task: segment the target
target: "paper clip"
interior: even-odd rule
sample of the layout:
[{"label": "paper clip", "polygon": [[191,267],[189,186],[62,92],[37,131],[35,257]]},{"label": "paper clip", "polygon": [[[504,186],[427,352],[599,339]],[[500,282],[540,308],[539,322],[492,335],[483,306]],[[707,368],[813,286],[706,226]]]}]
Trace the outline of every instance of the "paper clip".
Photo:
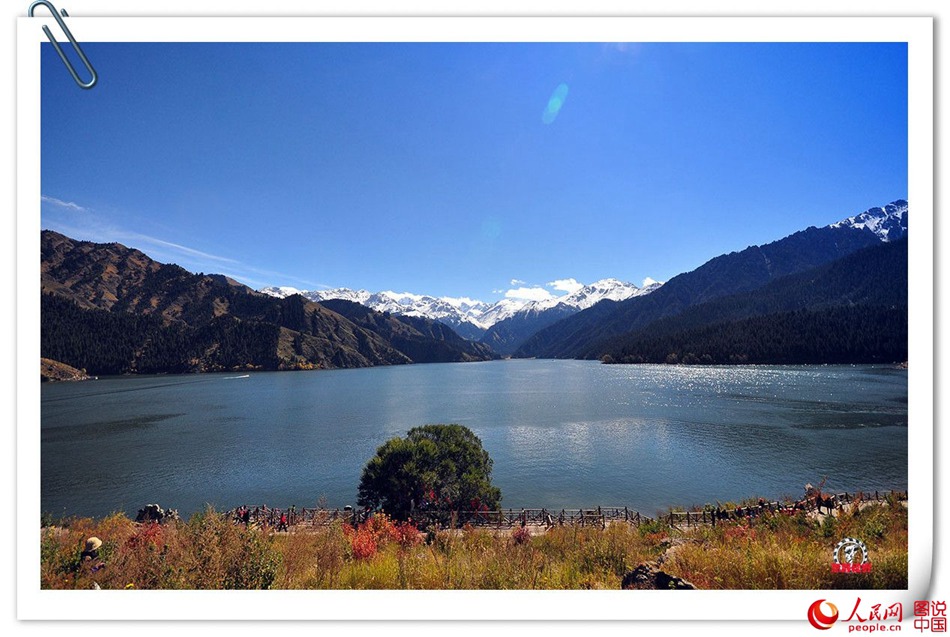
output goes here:
[{"label": "paper clip", "polygon": [[[79,44],[75,39],[55,8],[48,0],[36,0],[29,6],[29,16],[34,18],[34,10],[39,5],[44,5],[49,9],[52,15],[73,46],[83,64],[91,75],[91,79],[86,83],[81,80],[72,64],[64,53],[60,45],[46,25],[41,26],[44,32],[75,81],[82,89],[91,89],[97,82],[98,77],[96,72],[83,52]],[[61,15],[68,16],[64,9]]]}]

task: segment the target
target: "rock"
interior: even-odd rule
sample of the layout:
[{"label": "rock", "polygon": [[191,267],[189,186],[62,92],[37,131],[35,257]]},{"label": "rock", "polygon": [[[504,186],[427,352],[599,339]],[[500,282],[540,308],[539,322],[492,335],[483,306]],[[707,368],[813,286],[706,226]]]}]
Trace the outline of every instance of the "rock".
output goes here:
[{"label": "rock", "polygon": [[659,569],[654,561],[640,564],[623,577],[621,588],[625,590],[693,590],[697,587],[681,578],[669,574]]},{"label": "rock", "polygon": [[52,359],[42,358],[40,360],[41,382],[60,381],[78,381],[89,380],[94,378],[86,374],[85,370],[81,370]]},{"label": "rock", "polygon": [[167,521],[180,519],[177,510],[171,509],[167,511],[163,510],[158,504],[149,504],[138,511],[135,520],[137,522],[154,522],[163,523]]}]

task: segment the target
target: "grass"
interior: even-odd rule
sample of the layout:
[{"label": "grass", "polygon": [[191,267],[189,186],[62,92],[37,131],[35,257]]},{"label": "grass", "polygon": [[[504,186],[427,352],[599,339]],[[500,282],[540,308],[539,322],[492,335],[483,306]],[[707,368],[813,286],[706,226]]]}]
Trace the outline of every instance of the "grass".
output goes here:
[{"label": "grass", "polygon": [[[211,508],[187,520],[163,525],[134,523],[121,513],[100,520],[72,519],[41,528],[41,587],[48,589],[123,589],[619,589],[622,576],[640,563],[665,557],[661,569],[705,589],[899,589],[907,587],[907,509],[902,503],[871,503],[822,521],[800,514],[765,516],[746,522],[730,521],[680,532],[656,522],[638,527],[621,523],[600,527],[555,527],[547,531],[530,527],[502,530],[467,527],[421,534],[409,525],[396,523],[381,515],[356,529],[341,523],[280,533],[237,525]],[[861,539],[868,545],[874,569],[866,574],[833,574],[830,569],[833,545],[846,536]],[[84,540],[93,535],[103,540],[99,561],[80,561]]]},{"label": "grass", "polygon": [[[761,518],[750,525],[731,523],[714,528],[704,527],[691,532],[695,541],[680,546],[667,559],[663,567],[670,573],[689,580],[700,588],[727,589],[899,589],[907,588],[907,508],[895,501],[855,506],[819,521],[800,513],[793,516],[780,515]],[[872,568],[871,573],[853,574],[831,573],[833,546],[846,536],[863,540],[869,549]]]}]

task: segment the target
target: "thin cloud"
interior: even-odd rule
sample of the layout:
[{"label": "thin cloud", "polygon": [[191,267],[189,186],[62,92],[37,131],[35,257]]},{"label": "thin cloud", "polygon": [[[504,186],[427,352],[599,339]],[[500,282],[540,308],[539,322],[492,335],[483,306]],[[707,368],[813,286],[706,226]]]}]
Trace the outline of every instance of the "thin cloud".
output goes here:
[{"label": "thin cloud", "polygon": [[[119,232],[126,241],[146,243],[170,250],[180,256],[188,259],[188,265],[199,271],[212,271],[219,267],[230,267],[229,273],[219,272],[253,287],[265,287],[272,284],[267,281],[279,281],[279,285],[283,285],[288,281],[308,286],[312,288],[329,288],[329,285],[315,282],[281,272],[260,268],[246,264],[236,259],[213,254],[193,248],[140,233]],[[171,259],[177,258],[172,254]]]},{"label": "thin cloud", "polygon": [[444,296],[439,299],[444,301],[455,307],[460,308],[463,306],[474,306],[484,303],[478,299],[474,299],[467,297],[452,297]]},{"label": "thin cloud", "polygon": [[386,290],[379,293],[385,295],[395,300],[398,300],[402,298],[408,298],[414,301],[421,301],[425,295],[418,294],[409,292],[396,292],[392,290]]},{"label": "thin cloud", "polygon": [[583,284],[572,278],[562,279],[553,281],[548,283],[548,287],[571,294],[579,290],[583,287]]},{"label": "thin cloud", "polygon": [[[332,286],[291,275],[279,272],[254,267],[239,262],[235,262],[235,268],[239,268],[243,274],[237,274],[230,277],[246,283],[257,289],[273,285],[285,285],[289,282],[293,282],[303,286],[307,289],[312,290],[317,288],[326,289],[330,289]],[[266,279],[261,279],[257,277],[266,277]]]},{"label": "thin cloud", "polygon": [[636,55],[640,53],[643,47],[642,43],[628,42],[614,42],[610,43],[604,43],[603,48],[606,51],[627,54]]},{"label": "thin cloud", "polygon": [[283,273],[247,265],[236,259],[214,254],[138,232],[129,231],[104,222],[100,218],[91,217],[71,217],[72,224],[53,219],[43,221],[46,228],[77,239],[102,243],[116,242],[140,250],[160,263],[175,263],[190,271],[222,274],[255,288],[293,283],[311,288],[329,288],[330,286]]},{"label": "thin cloud", "polygon": [[518,300],[539,301],[549,300],[556,297],[542,287],[518,287],[520,288],[510,289],[505,292],[505,297]]},{"label": "thin cloud", "polygon": [[53,197],[45,195],[41,195],[41,201],[63,208],[79,212],[86,212],[88,209],[74,202],[66,201]]},{"label": "thin cloud", "polygon": [[601,48],[603,60],[628,60],[633,61],[639,58],[644,48],[643,43],[625,42],[616,42],[612,43],[604,43]]},{"label": "thin cloud", "polygon": [[510,282],[511,287],[512,286],[522,286],[526,284],[526,281],[520,280],[521,279],[512,278]]},{"label": "thin cloud", "polygon": [[172,249],[189,256],[225,263],[234,264],[239,264],[240,262],[231,258],[215,255],[192,248],[146,235],[135,233],[128,233],[127,236],[139,241]]},{"label": "thin cloud", "polygon": [[[85,217],[80,221],[73,219],[81,225],[82,229],[61,225],[70,228],[69,235],[75,238],[104,242],[119,242],[138,249],[142,249],[142,244],[146,244],[172,250],[177,253],[193,258],[231,264],[239,264],[237,260],[212,254],[186,246],[137,232],[128,231],[105,222],[97,215]],[[90,210],[78,204],[41,194],[41,200],[58,207],[76,211],[85,212]],[[56,225],[55,219],[52,225]]]}]

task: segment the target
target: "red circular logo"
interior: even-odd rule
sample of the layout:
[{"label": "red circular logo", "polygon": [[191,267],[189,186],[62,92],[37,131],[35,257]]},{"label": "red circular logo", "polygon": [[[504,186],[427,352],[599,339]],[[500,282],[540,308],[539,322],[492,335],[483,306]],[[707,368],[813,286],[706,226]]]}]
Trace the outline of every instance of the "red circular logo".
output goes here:
[{"label": "red circular logo", "polygon": [[[807,615],[808,619],[812,626],[817,629],[824,630],[829,629],[834,622],[838,619],[838,609],[833,603],[827,602],[823,599],[819,599],[810,605]],[[830,614],[825,614],[821,606],[823,603],[832,610]]]}]

